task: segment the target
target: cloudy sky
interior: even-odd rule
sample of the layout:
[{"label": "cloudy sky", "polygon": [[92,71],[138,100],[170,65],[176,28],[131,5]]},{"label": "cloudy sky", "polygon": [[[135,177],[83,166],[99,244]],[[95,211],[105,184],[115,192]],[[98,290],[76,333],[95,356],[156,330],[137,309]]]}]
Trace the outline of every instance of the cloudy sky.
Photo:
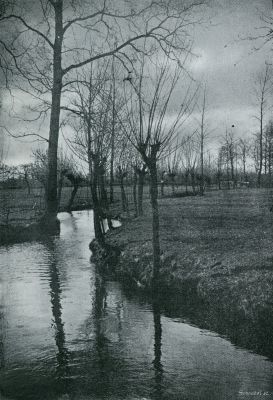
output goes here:
[{"label": "cloudy sky", "polygon": [[234,124],[238,134],[242,135],[256,130],[255,120],[251,117],[256,113],[257,104],[254,94],[254,83],[258,74],[263,72],[265,68],[265,62],[271,62],[272,54],[268,45],[255,52],[255,47],[261,47],[262,40],[250,41],[245,38],[257,36],[263,32],[258,28],[264,25],[261,19],[262,14],[270,15],[272,5],[271,0],[223,0],[215,1],[215,5],[211,9],[211,13],[214,17],[207,28],[197,29],[195,37],[195,50],[201,55],[193,63],[193,70],[198,79],[206,81],[209,95],[210,110],[209,117],[218,129],[222,131],[224,125],[230,126]]},{"label": "cloudy sky", "polygon": [[[251,136],[257,129],[257,122],[253,117],[257,112],[257,104],[254,93],[254,83],[257,75],[265,70],[265,62],[273,63],[271,45],[266,45],[257,51],[253,47],[261,47],[263,41],[259,40],[251,41],[246,38],[258,36],[261,32],[260,27],[264,25],[260,15],[270,15],[272,11],[272,0],[212,0],[210,8],[206,11],[207,23],[196,27],[194,34],[194,46],[193,50],[196,55],[191,61],[190,68],[195,79],[206,83],[208,94],[208,111],[207,116],[210,127],[214,130],[213,136],[215,141],[219,140],[217,137],[224,133],[225,129],[235,125],[234,131],[237,136]],[[17,142],[10,138],[6,143],[7,155],[6,162],[16,164],[30,161],[31,149],[35,144],[23,141]],[[5,115],[1,117],[12,129],[21,128],[28,129],[27,124],[23,125],[19,120],[10,120],[7,111],[10,106],[9,100],[7,96],[3,99]],[[41,133],[46,135],[48,131],[47,122],[39,128]],[[22,96],[15,101],[23,108],[26,99]]]}]

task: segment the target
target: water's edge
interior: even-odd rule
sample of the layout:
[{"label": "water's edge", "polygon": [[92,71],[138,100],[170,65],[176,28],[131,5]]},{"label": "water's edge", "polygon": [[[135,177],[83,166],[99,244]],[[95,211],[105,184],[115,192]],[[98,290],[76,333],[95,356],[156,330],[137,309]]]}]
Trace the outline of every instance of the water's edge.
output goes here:
[{"label": "water's edge", "polygon": [[[222,285],[218,287],[211,284],[206,277],[198,277],[194,274],[183,277],[170,276],[165,268],[161,271],[159,296],[152,293],[151,286],[151,265],[149,260],[140,264],[140,268],[135,269],[135,260],[133,255],[128,259],[128,251],[124,257],[126,247],[111,244],[111,238],[104,248],[94,239],[90,242],[89,247],[92,252],[91,258],[102,274],[109,278],[115,279],[121,283],[126,290],[133,291],[136,295],[147,299],[152,303],[159,300],[166,313],[170,315],[177,313],[180,309],[185,311],[190,302],[191,310],[193,303],[196,311],[193,319],[199,328],[213,331],[227,338],[236,345],[246,348],[273,360],[273,309],[272,304],[262,304],[258,298],[253,300],[250,311],[245,309],[239,300],[241,294],[237,288],[230,289],[226,283],[227,276],[222,276]],[[235,325],[237,329],[233,330]]]}]

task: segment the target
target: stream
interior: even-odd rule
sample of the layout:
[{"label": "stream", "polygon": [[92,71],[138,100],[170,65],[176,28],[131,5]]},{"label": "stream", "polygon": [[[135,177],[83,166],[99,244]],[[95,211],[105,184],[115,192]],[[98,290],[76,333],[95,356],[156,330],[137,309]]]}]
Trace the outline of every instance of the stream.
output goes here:
[{"label": "stream", "polygon": [[46,241],[24,243],[0,247],[0,399],[66,400],[97,399],[140,399],[198,399],[219,400],[224,399],[273,398],[273,359],[257,354],[240,340],[240,347],[226,337],[204,328],[198,318],[198,303],[191,301],[187,307],[171,307],[172,299],[165,299],[165,304],[154,303],[140,294],[135,294],[123,288],[118,282],[102,277],[90,259],[89,243],[94,235],[92,229],[92,211],[78,211],[71,214],[60,212],[61,231],[59,236],[51,237]]}]

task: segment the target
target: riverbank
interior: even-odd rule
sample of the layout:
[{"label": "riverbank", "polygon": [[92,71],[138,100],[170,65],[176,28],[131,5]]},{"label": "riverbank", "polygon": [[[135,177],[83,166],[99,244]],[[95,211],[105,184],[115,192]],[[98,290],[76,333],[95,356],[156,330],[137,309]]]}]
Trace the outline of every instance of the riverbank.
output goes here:
[{"label": "riverbank", "polygon": [[[162,291],[168,290],[178,294],[188,286],[194,289],[201,299],[218,311],[237,318],[250,320],[265,319],[270,314],[272,320],[273,298],[273,245],[272,214],[270,210],[272,199],[270,192],[266,190],[249,189],[234,191],[220,191],[208,193],[203,197],[197,196],[193,197],[160,199],[160,210],[161,272]],[[151,221],[151,211],[147,202],[144,217],[124,220],[121,228],[106,234],[106,244],[121,250],[119,261],[115,267],[115,273],[119,280],[132,283],[140,288],[149,288],[152,270]]]}]

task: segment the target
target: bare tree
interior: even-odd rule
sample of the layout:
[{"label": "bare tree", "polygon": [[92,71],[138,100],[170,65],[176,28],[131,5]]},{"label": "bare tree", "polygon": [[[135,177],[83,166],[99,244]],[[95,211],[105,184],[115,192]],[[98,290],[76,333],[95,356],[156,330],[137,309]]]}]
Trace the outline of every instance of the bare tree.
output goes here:
[{"label": "bare tree", "polygon": [[247,180],[247,178],[246,167],[247,157],[249,153],[250,146],[249,145],[249,140],[241,138],[238,143],[239,151],[243,166],[243,174],[244,182],[248,181]]},{"label": "bare tree", "polygon": [[181,148],[181,156],[180,160],[182,164],[183,168],[185,172],[186,186],[186,193],[188,190],[189,178],[191,178],[191,184],[193,192],[194,194],[195,192],[195,178],[196,174],[198,157],[199,153],[199,149],[197,147],[196,140],[194,136],[195,135],[187,135]]},{"label": "bare tree", "polygon": [[255,170],[256,175],[258,176],[259,167],[260,163],[259,161],[260,159],[259,140],[259,132],[255,134],[254,137],[251,142],[250,147],[251,157],[253,161],[253,165]]},{"label": "bare tree", "polygon": [[200,189],[200,194],[203,195],[204,193],[204,148],[204,144],[206,133],[205,119],[206,107],[206,86],[204,89],[203,96],[203,100],[201,112],[200,132],[200,164],[201,170]]},{"label": "bare tree", "polygon": [[228,187],[230,190],[230,186],[232,183],[232,187],[235,188],[237,183],[237,172],[236,168],[237,148],[237,141],[235,140],[234,133],[232,130],[234,127],[232,124],[231,130],[226,129],[225,135],[224,135],[223,139],[223,143],[220,150],[221,152],[221,158],[223,163],[224,161],[226,168],[226,174]]},{"label": "bare tree", "polygon": [[135,167],[138,179],[138,188],[137,207],[138,215],[141,216],[143,215],[143,191],[144,187],[145,177],[147,173],[147,167],[146,165],[142,163],[142,165],[136,165],[136,167]]},{"label": "bare tree", "polygon": [[[172,189],[172,193],[174,196],[175,188],[175,179],[177,175],[179,162],[179,152],[178,139],[177,141],[177,145],[176,147],[167,158],[168,172],[168,177],[170,181]],[[164,176],[163,179],[164,181]]]},{"label": "bare tree", "polygon": [[188,91],[172,115],[171,121],[166,122],[167,117],[170,112],[170,105],[173,93],[179,78],[181,70],[176,69],[172,75],[169,71],[169,64],[166,60],[158,69],[155,79],[152,80],[153,88],[145,91],[144,76],[144,62],[142,61],[138,80],[136,83],[130,82],[132,89],[131,97],[136,94],[135,102],[129,100],[128,103],[132,105],[127,114],[128,125],[125,130],[133,145],[139,153],[144,163],[148,167],[150,178],[150,196],[152,212],[152,235],[153,257],[153,288],[158,289],[160,261],[159,217],[158,198],[158,176],[157,164],[158,160],[163,157],[167,149],[169,153],[171,144],[176,145],[176,138],[183,124],[190,113],[194,96]]},{"label": "bare tree", "polygon": [[265,120],[265,115],[268,108],[268,96],[271,90],[271,83],[272,85],[271,76],[271,72],[270,68],[268,64],[266,64],[264,72],[258,76],[255,85],[255,94],[258,104],[259,108],[259,112],[257,116],[255,116],[259,123],[259,167],[258,169],[257,184],[259,188],[261,185],[261,178],[263,166],[263,139]]},{"label": "bare tree", "polygon": [[105,79],[108,65],[102,63],[98,69],[91,67],[87,70],[81,73],[74,85],[73,94],[74,97],[72,107],[66,109],[69,113],[69,117],[68,121],[74,130],[74,137],[66,141],[72,151],[82,160],[88,164],[94,216],[94,225],[95,237],[101,245],[104,245],[103,217],[107,217],[108,202],[104,184],[104,178],[111,148],[112,133],[111,128],[112,119],[111,112],[111,88]]}]

